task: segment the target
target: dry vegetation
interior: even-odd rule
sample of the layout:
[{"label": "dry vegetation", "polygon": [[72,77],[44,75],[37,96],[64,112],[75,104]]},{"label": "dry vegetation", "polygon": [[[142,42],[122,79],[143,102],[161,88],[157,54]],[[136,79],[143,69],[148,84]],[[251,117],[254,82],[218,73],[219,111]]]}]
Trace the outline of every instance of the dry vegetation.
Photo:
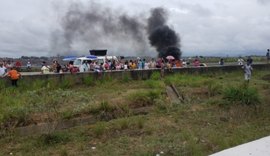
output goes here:
[{"label": "dry vegetation", "polygon": [[[250,85],[244,84],[242,72],[208,74],[200,75],[185,75],[176,74],[160,79],[158,73],[154,73],[149,81],[133,81],[126,77],[121,80],[108,79],[95,81],[90,77],[84,79],[84,85],[75,86],[71,79],[65,80],[59,84],[52,81],[38,81],[27,85],[22,82],[19,88],[8,88],[1,84],[0,107],[0,117],[1,137],[0,142],[1,146],[0,155],[43,155],[154,155],[158,154],[169,155],[206,155],[265,136],[269,135],[270,128],[269,124],[270,120],[270,97],[268,96],[270,92],[269,71],[256,71]],[[92,115],[98,122],[92,125],[75,127],[67,130],[55,131],[50,131],[50,133],[30,136],[20,136],[12,131],[18,127],[47,122],[67,120]],[[171,103],[166,93],[166,86],[174,84],[179,92],[185,98],[181,103]],[[145,109],[147,113],[140,115],[133,113],[135,109]]]}]

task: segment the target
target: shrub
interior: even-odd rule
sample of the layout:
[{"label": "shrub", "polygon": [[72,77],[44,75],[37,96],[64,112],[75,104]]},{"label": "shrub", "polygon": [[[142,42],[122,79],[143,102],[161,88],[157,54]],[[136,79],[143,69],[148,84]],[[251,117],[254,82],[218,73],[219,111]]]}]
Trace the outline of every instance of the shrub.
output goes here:
[{"label": "shrub", "polygon": [[129,99],[132,103],[134,105],[140,107],[144,106],[153,105],[155,102],[155,100],[160,98],[161,94],[161,92],[159,91],[141,91],[143,92],[138,92],[130,95],[129,98]]},{"label": "shrub", "polygon": [[225,89],[224,94],[224,99],[228,100],[230,102],[234,103],[238,103],[248,105],[256,105],[260,103],[260,100],[258,92],[255,88],[243,87],[229,87]]}]

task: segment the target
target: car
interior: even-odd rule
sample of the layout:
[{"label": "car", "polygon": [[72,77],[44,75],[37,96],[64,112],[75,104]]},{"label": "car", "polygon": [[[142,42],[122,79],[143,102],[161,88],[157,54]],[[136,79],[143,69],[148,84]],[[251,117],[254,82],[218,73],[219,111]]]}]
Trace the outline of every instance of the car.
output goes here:
[{"label": "car", "polygon": [[74,66],[74,67],[78,68],[80,72],[84,72],[83,67],[82,69],[83,64],[86,60],[86,62],[96,61],[98,65],[99,64],[100,65],[105,63],[105,62],[110,60],[111,62],[115,60],[116,61],[118,61],[118,58],[115,56],[97,56],[91,55],[89,56],[83,57],[79,57],[75,59],[73,64]]}]

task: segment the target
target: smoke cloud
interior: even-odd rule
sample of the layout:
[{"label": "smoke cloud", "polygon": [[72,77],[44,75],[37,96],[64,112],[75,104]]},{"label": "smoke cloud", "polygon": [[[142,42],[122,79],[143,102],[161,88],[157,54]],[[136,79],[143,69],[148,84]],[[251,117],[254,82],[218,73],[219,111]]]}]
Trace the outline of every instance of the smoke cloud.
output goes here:
[{"label": "smoke cloud", "polygon": [[51,46],[52,50],[63,55],[87,54],[90,49],[109,49],[109,54],[122,55],[131,55],[133,56],[152,55],[148,52],[152,51],[151,46],[155,47],[159,53],[159,57],[163,57],[166,55],[172,55],[176,58],[180,58],[180,41],[178,35],[166,24],[168,16],[165,10],[161,8],[153,9],[151,13],[151,16],[148,20],[146,17],[138,16],[131,16],[124,12],[119,11],[91,1],[88,7],[80,3],[75,2],[70,5],[67,11],[61,19],[60,23],[62,30],[58,30],[53,33],[51,39]]},{"label": "smoke cloud", "polygon": [[144,26],[143,18],[139,18],[134,16],[130,16],[126,13],[111,9],[112,8],[107,8],[99,4],[92,2],[91,1],[88,7],[78,2],[71,3],[66,13],[61,19],[60,25],[62,29],[52,33],[51,41],[51,45],[52,51],[56,51],[61,54],[80,54],[86,54],[91,49],[110,49],[110,54],[114,52],[120,55],[142,55],[150,49],[146,39],[145,24]]},{"label": "smoke cloud", "polygon": [[148,20],[148,30],[149,38],[148,36],[151,45],[156,48],[156,49],[159,53],[159,57],[166,58],[166,56],[172,55],[173,56],[177,59],[181,58],[180,42],[180,38],[178,34],[172,29],[167,25],[168,13],[162,8],[154,8],[156,9],[152,9],[150,18]]}]

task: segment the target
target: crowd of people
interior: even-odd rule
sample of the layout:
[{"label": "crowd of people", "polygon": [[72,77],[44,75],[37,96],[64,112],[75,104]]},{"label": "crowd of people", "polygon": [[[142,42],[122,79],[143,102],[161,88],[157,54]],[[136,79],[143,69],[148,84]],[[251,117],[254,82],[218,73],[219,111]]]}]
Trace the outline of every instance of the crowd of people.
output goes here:
[{"label": "crowd of people", "polygon": [[17,82],[21,76],[21,75],[18,71],[17,67],[15,66],[9,66],[9,64],[5,64],[2,62],[0,62],[0,77],[4,77],[8,76],[10,78],[12,86],[18,87],[17,86]]},{"label": "crowd of people", "polygon": [[42,74],[55,73],[60,73],[69,72],[73,73],[82,72],[92,72],[90,71],[97,72],[107,71],[118,70],[144,70],[158,68],[162,69],[162,68],[166,69],[179,68],[187,67],[188,65],[196,67],[202,66],[206,66],[206,64],[202,63],[201,63],[199,59],[195,58],[191,64],[190,61],[182,60],[175,60],[173,59],[169,60],[161,58],[156,59],[158,60],[152,59],[148,60],[144,59],[124,60],[108,60],[110,59],[101,62],[97,60],[87,61],[83,61],[81,65],[74,65],[74,61],[71,61],[65,65],[61,65],[55,60],[51,66],[47,65],[45,61],[44,63],[43,61],[41,71]]},{"label": "crowd of people", "polygon": [[[60,63],[56,60],[53,61],[52,65],[47,65],[46,62],[42,62],[41,74],[60,73],[68,72],[72,73],[85,72],[99,72],[117,70],[138,70],[157,69],[161,69],[164,73],[164,69],[168,69],[170,72],[172,68],[197,67],[204,67],[208,66],[204,63],[201,63],[200,59],[197,57],[194,59],[186,59],[188,60],[183,59],[179,60],[158,58],[159,59],[150,59],[148,60],[139,58],[131,60],[125,60],[123,59],[119,60],[115,59],[111,60],[107,59],[103,61],[94,60],[90,61],[85,61],[80,65],[74,65],[74,62],[72,61],[64,65],[60,65]],[[21,62],[17,61],[16,62],[10,61],[2,61],[0,64],[0,77],[8,76],[12,82],[12,86],[17,86],[17,80],[22,76],[19,72],[22,66]],[[239,65],[241,65],[244,70],[245,75],[245,79],[249,81],[251,77],[253,60],[250,56],[245,60],[241,57],[238,58],[237,63]],[[266,55],[268,64],[270,60],[270,50],[268,49]],[[26,63],[27,70],[31,69],[32,66],[30,62]],[[224,65],[225,61],[222,57],[219,62],[219,65]]]}]

